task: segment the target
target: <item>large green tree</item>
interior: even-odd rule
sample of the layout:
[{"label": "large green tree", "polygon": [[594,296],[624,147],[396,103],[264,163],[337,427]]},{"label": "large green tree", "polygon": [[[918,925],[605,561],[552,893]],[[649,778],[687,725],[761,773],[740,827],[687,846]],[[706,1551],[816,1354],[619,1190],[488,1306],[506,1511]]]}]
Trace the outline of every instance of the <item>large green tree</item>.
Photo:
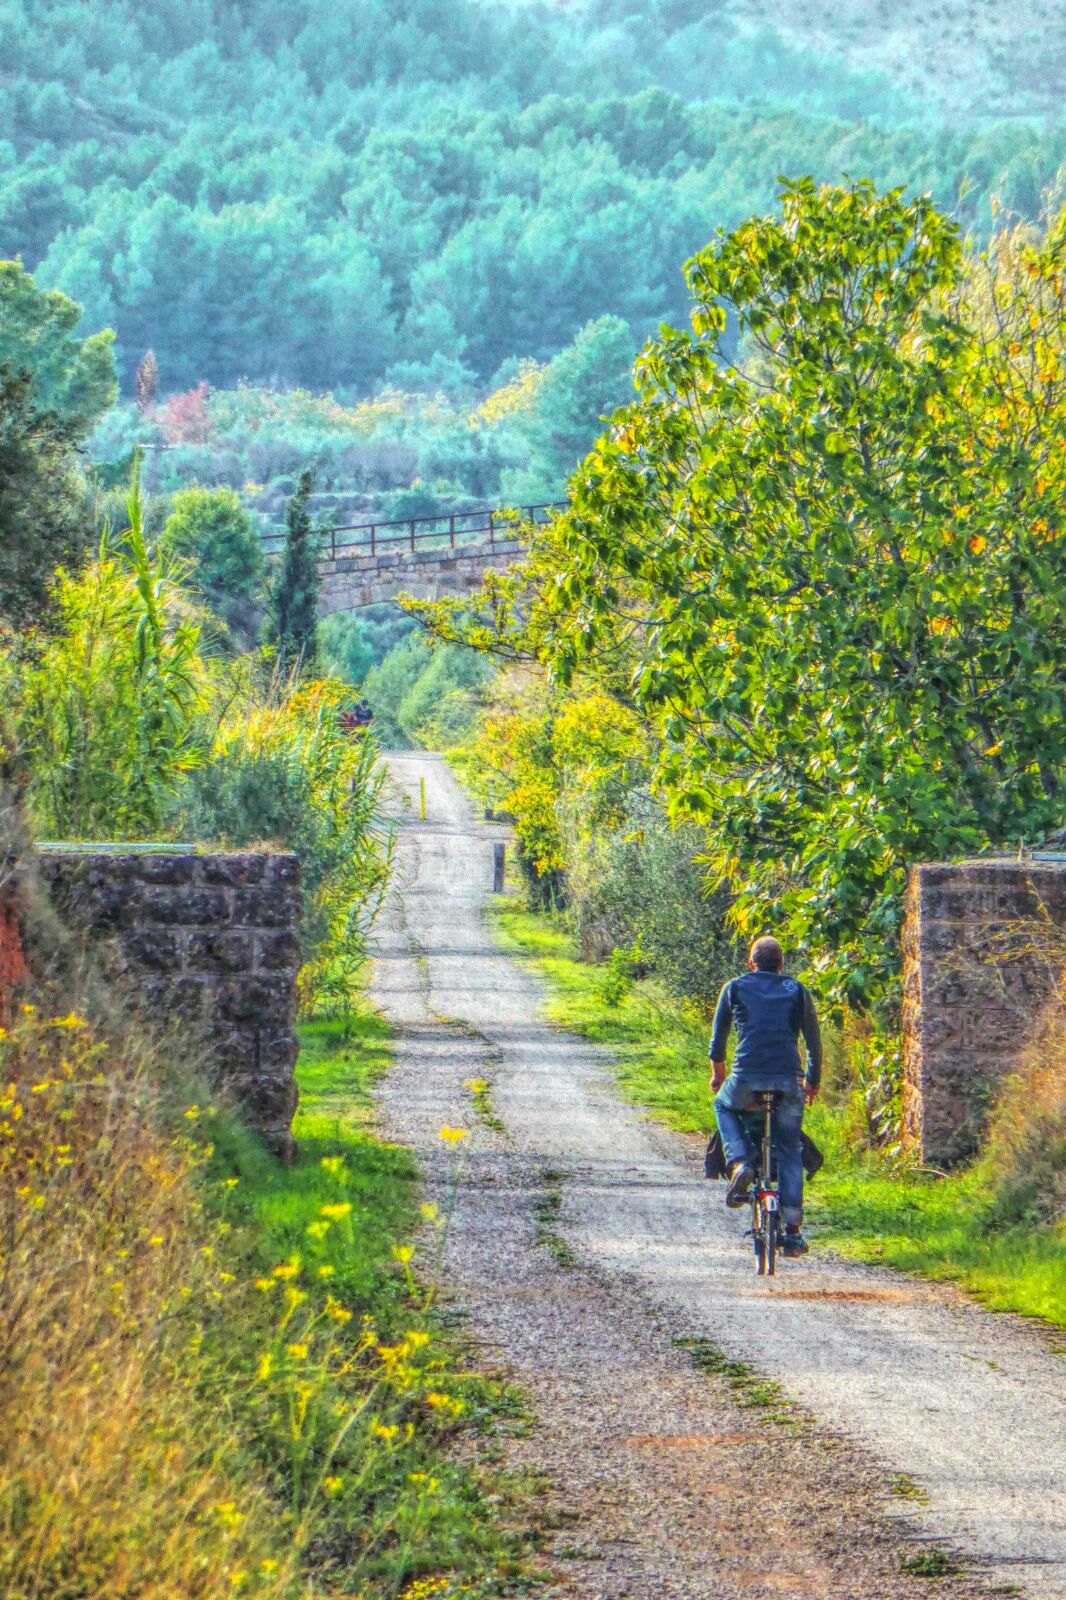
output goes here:
[{"label": "large green tree", "polygon": [[532,449],[530,467],[504,476],[504,495],[519,503],[558,497],[561,488],[601,430],[603,419],[632,396],[633,335],[627,323],[617,317],[603,316],[581,328],[574,342],[551,361],[537,385],[527,429]]},{"label": "large green tree", "polygon": [[13,375],[24,371],[30,376],[32,402],[40,411],[58,414],[73,439],[84,440],[115,401],[118,392],[113,345],[114,335],[109,329],[84,338],[77,336],[82,308],[61,292],[42,290],[18,261],[0,261],[0,368]]},{"label": "large green tree", "polygon": [[76,332],[81,309],[62,294],[40,290],[18,262],[0,262],[0,615],[20,627],[40,621],[49,606],[49,583],[57,564],[77,562],[84,550],[91,525],[88,490],[80,470],[79,447],[115,398],[117,390],[111,333],[79,339]]},{"label": "large green tree", "polygon": [[259,621],[265,564],[261,543],[255,524],[234,490],[226,488],[208,489],[196,486],[176,492],[170,517],[164,525],[160,538],[160,549],[190,563],[192,583],[201,591],[211,610],[221,619],[236,646],[247,648],[253,641]]},{"label": "large green tree", "polygon": [[[1014,235],[966,274],[957,229],[928,203],[861,183],[823,189],[807,181],[785,184],[780,211],[717,238],[686,269],[695,304],[691,332],[665,331],[638,363],[639,400],[613,426],[572,481],[573,509],[554,538],[552,581],[543,588],[538,630],[542,654],[563,678],[606,661],[663,738],[659,774],[677,812],[697,817],[709,831],[711,866],[735,885],[737,919],[748,932],[771,926],[808,948],[829,992],[856,1005],[892,1008],[905,864],[1039,837],[1063,822],[1066,745],[1066,567],[1063,562],[1066,232],[1061,222],[1042,243]],[[742,365],[723,355],[722,332],[735,316],[747,351]]]}]

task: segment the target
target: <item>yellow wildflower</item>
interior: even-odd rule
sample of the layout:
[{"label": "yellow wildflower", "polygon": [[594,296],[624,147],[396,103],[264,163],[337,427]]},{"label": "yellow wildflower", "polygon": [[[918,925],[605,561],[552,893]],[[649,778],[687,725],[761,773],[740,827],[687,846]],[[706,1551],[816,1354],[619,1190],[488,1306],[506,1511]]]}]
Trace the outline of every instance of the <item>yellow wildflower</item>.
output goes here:
[{"label": "yellow wildflower", "polygon": [[439,1136],[441,1140],[447,1143],[457,1143],[469,1136],[466,1130],[452,1127],[445,1125],[440,1128],[439,1132]]},{"label": "yellow wildflower", "polygon": [[338,1495],[343,1489],[343,1479],[338,1476],[332,1475],[327,1477],[323,1481],[323,1486],[327,1494],[334,1496]]},{"label": "yellow wildflower", "polygon": [[300,1270],[300,1266],[298,1262],[288,1262],[290,1263],[280,1264],[273,1269],[273,1276],[278,1279],[290,1279],[298,1275]]},{"label": "yellow wildflower", "polygon": [[295,1361],[303,1361],[307,1359],[308,1353],[308,1345],[304,1342],[294,1342],[286,1346],[288,1355]]},{"label": "yellow wildflower", "polygon": [[321,1215],[332,1220],[339,1220],[349,1215],[352,1208],[350,1203],[345,1202],[326,1205],[321,1207]]},{"label": "yellow wildflower", "polygon": [[391,1443],[395,1439],[398,1434],[399,1430],[397,1425],[393,1425],[375,1424],[372,1430],[372,1435],[377,1438],[382,1440],[387,1443]]}]

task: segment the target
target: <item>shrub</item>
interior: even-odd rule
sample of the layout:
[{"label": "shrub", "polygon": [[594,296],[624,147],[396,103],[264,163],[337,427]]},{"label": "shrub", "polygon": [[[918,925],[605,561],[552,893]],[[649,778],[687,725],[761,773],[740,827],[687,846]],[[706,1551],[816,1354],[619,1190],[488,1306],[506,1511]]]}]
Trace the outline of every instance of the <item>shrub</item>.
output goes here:
[{"label": "shrub", "polygon": [[622,824],[606,836],[586,841],[585,851],[595,850],[595,868],[574,881],[573,916],[580,932],[596,929],[616,948],[638,943],[645,966],[659,977],[669,992],[710,1009],[723,982],[736,972],[740,949],[728,924],[729,892],[709,884],[700,856],[704,841],[701,829],[691,824],[674,828],[648,793],[634,790],[626,799]]},{"label": "shrub", "polygon": [[351,736],[339,721],[351,698],[344,685],[328,681],[303,684],[278,680],[262,695],[247,683],[233,698],[223,717],[207,760],[188,776],[178,801],[176,832],[191,840],[220,841],[235,848],[270,841],[299,852],[304,893],[305,997],[310,1004],[331,995],[342,1007],[348,1003],[355,974],[366,958],[368,938],[387,884],[392,844],[381,819],[380,800],[383,775],[376,765],[377,745],[365,735]]},{"label": "shrub", "polygon": [[364,630],[358,613],[338,612],[324,618],[318,625],[318,658],[324,670],[331,676],[351,685],[361,684],[373,662],[373,647]]}]

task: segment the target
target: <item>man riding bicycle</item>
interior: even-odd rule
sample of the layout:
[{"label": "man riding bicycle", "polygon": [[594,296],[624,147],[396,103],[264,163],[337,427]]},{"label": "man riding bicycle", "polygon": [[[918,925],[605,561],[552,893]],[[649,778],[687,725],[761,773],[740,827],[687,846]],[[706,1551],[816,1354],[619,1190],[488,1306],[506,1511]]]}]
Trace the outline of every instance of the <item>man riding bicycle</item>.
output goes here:
[{"label": "man riding bicycle", "polygon": [[[812,1104],[820,1086],[822,1054],[819,1026],[812,998],[803,985],[783,972],[784,956],[780,942],[769,936],[757,939],[751,947],[747,973],[724,984],[717,1004],[710,1046],[710,1087],[729,1176],[725,1205],[734,1208],[744,1205],[757,1174],[758,1159],[745,1114],[756,1108],[755,1094],[766,1089],[776,1091],[772,1122],[782,1220],[785,1225],[784,1256],[801,1257],[809,1248],[801,1232],[803,1207],[802,1125],[804,1106]],[[736,1029],[737,1041],[731,1070],[727,1076],[726,1043],[731,1026]],[[801,1033],[806,1044],[806,1073],[802,1075],[797,1041]]]}]

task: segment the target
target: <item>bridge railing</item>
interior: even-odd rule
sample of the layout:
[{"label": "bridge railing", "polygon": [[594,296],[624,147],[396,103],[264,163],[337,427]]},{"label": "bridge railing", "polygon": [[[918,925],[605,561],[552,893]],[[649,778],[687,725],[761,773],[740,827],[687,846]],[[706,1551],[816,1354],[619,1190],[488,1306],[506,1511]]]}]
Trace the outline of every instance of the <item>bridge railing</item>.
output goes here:
[{"label": "bridge railing", "polygon": [[[336,560],[340,555],[364,553],[374,555],[401,547],[415,554],[420,547],[442,549],[487,538],[490,545],[511,542],[522,528],[542,526],[567,502],[555,502],[503,509],[492,507],[420,517],[321,528],[319,554],[321,560]],[[286,536],[283,532],[263,534],[262,545],[268,558],[279,555]]]}]

